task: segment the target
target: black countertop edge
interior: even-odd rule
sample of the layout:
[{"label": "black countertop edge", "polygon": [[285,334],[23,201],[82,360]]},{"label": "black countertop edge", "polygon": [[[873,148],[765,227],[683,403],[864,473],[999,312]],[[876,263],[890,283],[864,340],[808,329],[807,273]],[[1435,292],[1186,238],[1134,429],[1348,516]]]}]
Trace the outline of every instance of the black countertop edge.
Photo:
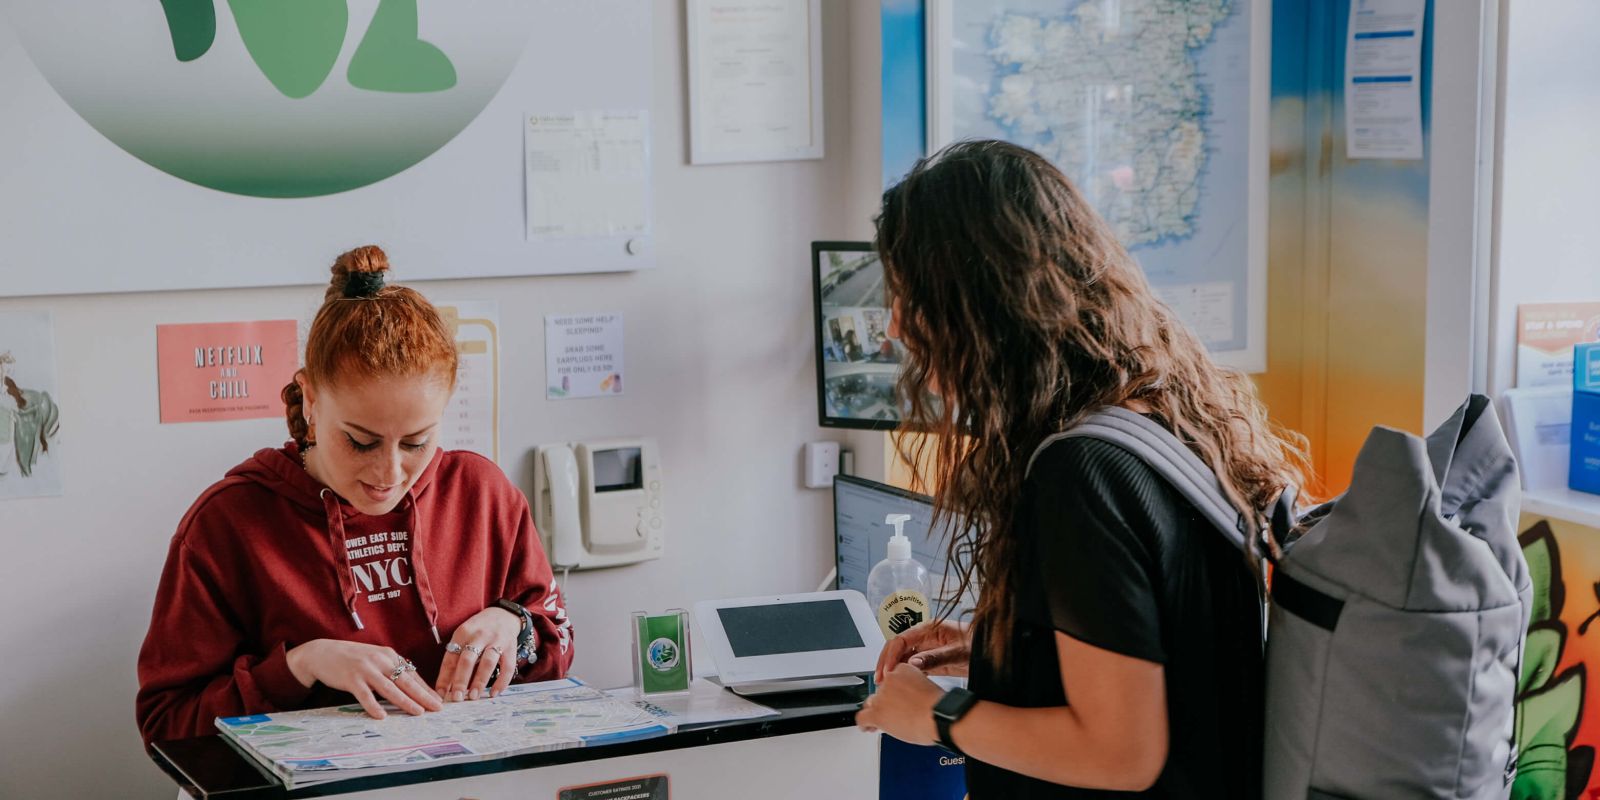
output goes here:
[{"label": "black countertop edge", "polygon": [[520,770],[851,727],[867,690],[863,687],[750,698],[779,712],[779,716],[684,727],[671,734],[616,743],[527,754],[485,761],[458,763],[285,790],[277,780],[218,735],[153,743],[147,750],[153,761],[179,785],[203,800],[283,800],[330,796]]}]

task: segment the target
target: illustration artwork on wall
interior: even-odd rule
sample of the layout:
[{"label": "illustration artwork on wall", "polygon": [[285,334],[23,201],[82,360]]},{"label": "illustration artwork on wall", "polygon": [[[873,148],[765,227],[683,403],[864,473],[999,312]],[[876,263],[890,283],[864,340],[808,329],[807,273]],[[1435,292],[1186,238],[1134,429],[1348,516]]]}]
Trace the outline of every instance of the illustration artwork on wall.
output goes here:
[{"label": "illustration artwork on wall", "polygon": [[[1520,541],[1533,578],[1533,606],[1517,696],[1517,771],[1511,795],[1516,800],[1566,800],[1596,796],[1592,786],[1598,715],[1587,714],[1587,667],[1600,659],[1600,626],[1592,625],[1600,616],[1600,581],[1588,582],[1600,575],[1600,549],[1595,546],[1597,531],[1562,522],[1538,519],[1521,534]],[[1575,597],[1568,603],[1569,579],[1581,575],[1593,597]],[[1583,616],[1580,611],[1592,608],[1594,612]]]},{"label": "illustration artwork on wall", "polygon": [[0,499],[61,495],[59,465],[61,418],[57,400],[53,340],[50,317],[43,313],[0,314]]}]

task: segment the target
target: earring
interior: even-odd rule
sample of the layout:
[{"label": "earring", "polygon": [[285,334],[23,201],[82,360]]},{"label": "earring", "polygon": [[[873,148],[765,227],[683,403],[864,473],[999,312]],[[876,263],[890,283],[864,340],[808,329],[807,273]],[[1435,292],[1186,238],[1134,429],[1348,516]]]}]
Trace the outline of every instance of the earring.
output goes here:
[{"label": "earring", "polygon": [[317,443],[315,423],[308,423],[306,439],[306,448],[308,449],[316,446]]}]

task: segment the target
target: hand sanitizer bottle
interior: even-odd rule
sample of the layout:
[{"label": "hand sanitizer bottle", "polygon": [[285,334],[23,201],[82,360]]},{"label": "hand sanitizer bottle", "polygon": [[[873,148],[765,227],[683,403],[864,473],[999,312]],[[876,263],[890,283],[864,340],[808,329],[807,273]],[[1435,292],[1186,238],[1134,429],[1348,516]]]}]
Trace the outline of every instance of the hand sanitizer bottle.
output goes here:
[{"label": "hand sanitizer bottle", "polygon": [[928,596],[928,571],[924,566],[912,558],[910,541],[903,533],[903,525],[911,516],[907,514],[888,514],[884,523],[895,527],[895,532],[888,542],[887,558],[874,566],[868,577],[868,599],[874,606],[880,626],[887,638],[891,638],[928,619],[930,615]]}]

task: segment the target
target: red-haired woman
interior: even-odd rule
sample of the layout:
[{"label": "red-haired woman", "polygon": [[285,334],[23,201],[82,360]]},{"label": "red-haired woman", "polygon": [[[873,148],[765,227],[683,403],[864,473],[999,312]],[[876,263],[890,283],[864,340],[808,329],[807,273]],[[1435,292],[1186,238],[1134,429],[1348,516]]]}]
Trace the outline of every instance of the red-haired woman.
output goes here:
[{"label": "red-haired woman", "polygon": [[[934,432],[928,460],[941,518],[966,520],[951,541],[951,561],[962,566],[962,591],[976,585],[980,597],[970,626],[947,620],[915,628],[887,644],[879,663],[880,688],[858,717],[859,724],[917,743],[935,742],[965,752],[971,798],[1228,798],[1260,797],[1264,678],[1256,570],[1175,490],[1133,454],[1098,440],[1071,438],[1050,444],[1027,466],[1044,440],[1103,407],[1119,407],[1145,415],[1172,430],[1213,469],[1244,519],[1257,523],[1287,485],[1304,485],[1303,440],[1271,426],[1246,376],[1217,366],[1197,339],[1156,296],[1110,229],[1059,170],[1035,153],[1007,143],[960,143],[923,162],[885,194],[876,238],[895,312],[892,323],[909,356],[900,387]],[[970,688],[943,693],[923,672],[969,674]]]},{"label": "red-haired woman", "polygon": [[511,681],[559,677],[572,661],[571,628],[523,496],[493,463],[469,452],[439,449],[440,419],[456,382],[457,358],[453,336],[433,306],[413,289],[385,285],[386,256],[370,245],[342,255],[307,339],[305,365],[283,391],[292,442],[256,453],[199,496],[180,524],[171,544],[139,662],[138,722],[145,741],[211,734],[214,718],[358,702],[374,717],[384,718],[383,700],[412,715],[439,709],[442,701],[470,700],[503,690]]}]

